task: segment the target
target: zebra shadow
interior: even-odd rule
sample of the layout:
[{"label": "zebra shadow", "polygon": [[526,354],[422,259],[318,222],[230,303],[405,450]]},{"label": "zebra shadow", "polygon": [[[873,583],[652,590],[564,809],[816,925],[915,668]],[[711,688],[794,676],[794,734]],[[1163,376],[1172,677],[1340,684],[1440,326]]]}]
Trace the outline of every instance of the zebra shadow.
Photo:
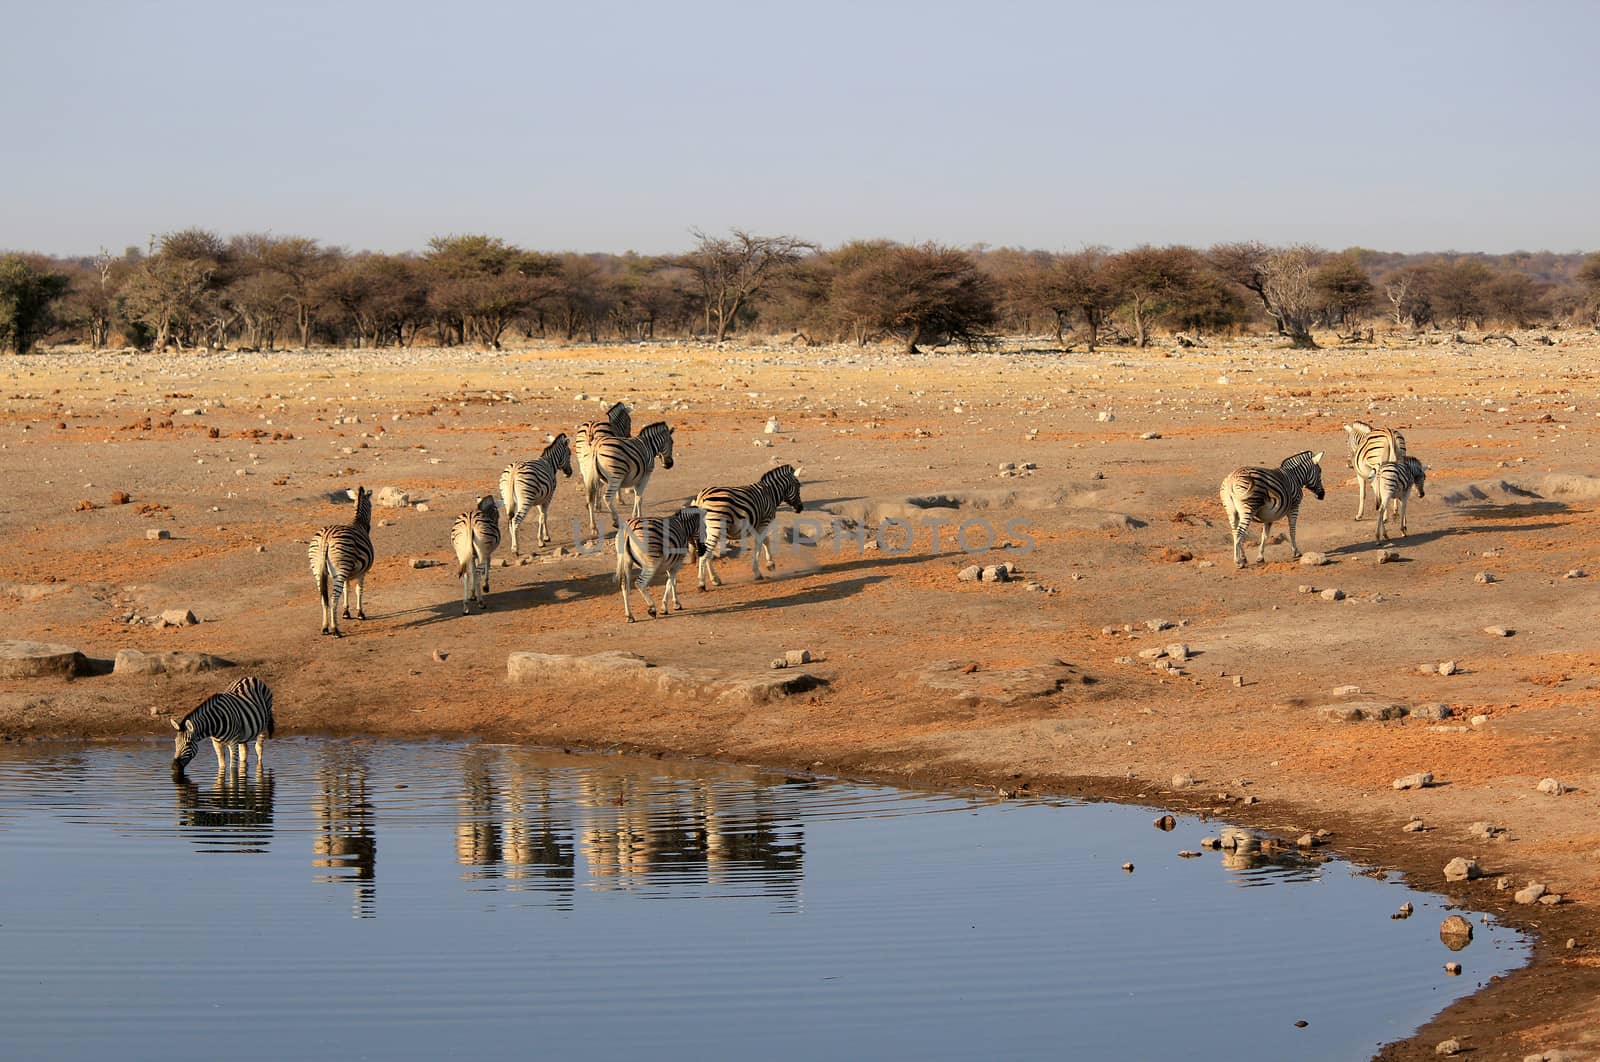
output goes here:
[{"label": "zebra shadow", "polygon": [[[848,579],[798,588],[792,592],[774,597],[719,604],[702,605],[698,603],[710,600],[697,592],[688,598],[691,605],[684,610],[686,614],[711,615],[732,614],[811,604],[819,604],[843,599],[859,593],[868,587],[888,580],[890,575],[864,575]],[[726,592],[728,587],[724,586],[717,592]]]},{"label": "zebra shadow", "polygon": [[1554,530],[1566,526],[1561,522],[1546,521],[1537,523],[1521,523],[1461,526],[1455,526],[1401,535],[1397,533],[1385,541],[1369,538],[1321,551],[1330,556],[1355,555],[1400,547],[1413,547],[1452,537],[1467,535]]}]

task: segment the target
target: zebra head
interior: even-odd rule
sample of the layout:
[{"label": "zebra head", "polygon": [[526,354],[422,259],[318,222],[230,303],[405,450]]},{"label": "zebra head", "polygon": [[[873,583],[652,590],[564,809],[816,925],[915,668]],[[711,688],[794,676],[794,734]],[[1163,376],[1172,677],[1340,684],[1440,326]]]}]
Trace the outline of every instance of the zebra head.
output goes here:
[{"label": "zebra head", "polygon": [[479,497],[476,501],[475,507],[478,512],[486,515],[497,524],[499,519],[499,509],[493,494]]},{"label": "zebra head", "polygon": [[1406,466],[1412,477],[1419,498],[1425,497],[1425,481],[1427,468],[1419,459],[1413,456],[1407,455],[1400,460]]},{"label": "zebra head", "polygon": [[549,460],[553,467],[561,471],[570,478],[573,473],[570,456],[570,447],[568,437],[565,433],[560,433],[543,451],[541,457]]},{"label": "zebra head", "polygon": [[173,773],[181,775],[198,750],[198,744],[194,732],[194,724],[186,717],[182,721],[175,719],[169,720],[176,731],[174,758],[172,764]]},{"label": "zebra head", "polygon": [[1320,452],[1303,451],[1284,460],[1279,468],[1306,489],[1310,490],[1319,501],[1325,499],[1325,491],[1322,483],[1320,463],[1324,454]]},{"label": "zebra head", "polygon": [[1359,449],[1372,430],[1371,426],[1362,421],[1357,421],[1352,424],[1347,424],[1343,426],[1347,433],[1348,455],[1348,462],[1353,470],[1356,466],[1356,460]]},{"label": "zebra head", "polygon": [[640,431],[638,438],[646,442],[650,449],[660,460],[665,469],[673,468],[673,429],[664,422],[655,422]]},{"label": "zebra head", "polygon": [[787,464],[772,469],[763,475],[761,481],[762,485],[772,489],[780,504],[791,506],[795,513],[803,512],[803,504],[800,493],[800,484],[793,466]]},{"label": "zebra head", "polygon": [[612,431],[619,437],[628,437],[631,431],[631,419],[629,406],[619,400],[607,409],[607,420]]},{"label": "zebra head", "polygon": [[705,534],[705,511],[693,505],[686,505],[675,514],[672,519],[681,528],[681,535],[674,535],[673,539],[686,543],[689,558],[696,559],[706,553]]}]

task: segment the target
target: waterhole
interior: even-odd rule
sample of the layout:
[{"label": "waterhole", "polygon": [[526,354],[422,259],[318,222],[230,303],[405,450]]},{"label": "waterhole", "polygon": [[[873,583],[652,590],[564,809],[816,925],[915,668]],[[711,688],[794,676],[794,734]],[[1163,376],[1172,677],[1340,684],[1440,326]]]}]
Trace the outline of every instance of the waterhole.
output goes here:
[{"label": "waterhole", "polygon": [[[752,769],[486,745],[298,739],[268,743],[268,767],[218,776],[208,747],[178,783],[167,772],[172,743],[4,746],[0,761],[0,1042],[11,1059],[606,1058],[1115,1058],[1352,1059],[1411,1032],[1451,1001],[1526,960],[1521,936],[1473,913],[1473,943],[1452,953],[1437,936],[1446,903],[1345,862],[1292,852],[1179,858],[1220,825],[1181,817],[1174,832],[1152,830],[1150,808],[914,791]],[[1417,909],[1407,921],[1389,917],[1407,900]],[[1461,961],[1465,975],[1446,977],[1444,962]]]}]

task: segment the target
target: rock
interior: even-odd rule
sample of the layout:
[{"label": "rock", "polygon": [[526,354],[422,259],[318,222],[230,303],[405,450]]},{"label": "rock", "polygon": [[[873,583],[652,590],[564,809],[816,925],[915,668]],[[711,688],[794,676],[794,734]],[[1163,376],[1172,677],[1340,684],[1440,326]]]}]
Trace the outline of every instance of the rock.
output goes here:
[{"label": "rock", "polygon": [[1474,575],[1474,582],[1480,584],[1487,584],[1496,582],[1497,578],[1494,574],[1486,571],[1480,571]]},{"label": "rock", "polygon": [[1306,566],[1320,566],[1329,564],[1329,558],[1323,553],[1313,551],[1309,551],[1302,554],[1299,560],[1299,563]]},{"label": "rock", "polygon": [[1442,703],[1435,702],[1414,706],[1410,709],[1409,714],[1411,718],[1421,719],[1431,721],[1438,721],[1452,717],[1452,710],[1450,706]]},{"label": "rock", "polygon": [[1115,422],[1116,418],[1115,414],[1109,411],[1101,411],[1097,416],[1097,421],[1103,423]]},{"label": "rock", "polygon": [[1567,579],[1578,579],[1585,578],[1587,573],[1582,569],[1573,569],[1566,572],[1563,577]]},{"label": "rock", "polygon": [[419,570],[442,566],[444,562],[436,559],[426,558],[413,558],[410,563],[411,568]]},{"label": "rock", "polygon": [[1250,831],[1236,827],[1226,827],[1221,830],[1220,842],[1223,850],[1239,853],[1248,853],[1256,850],[1259,846],[1259,841]]},{"label": "rock", "polygon": [[802,649],[798,650],[786,650],[785,657],[786,666],[793,667],[803,665],[812,662],[812,654],[807,650]]},{"label": "rock", "polygon": [[1515,892],[1513,899],[1518,904],[1530,905],[1539,901],[1548,892],[1544,883],[1530,882],[1527,886]]},{"label": "rock", "polygon": [[171,534],[169,530],[165,529],[160,529],[152,528],[146,530],[145,534],[147,539],[152,541],[163,540],[171,540]]},{"label": "rock", "polygon": [[1309,584],[1301,584],[1297,586],[1297,592],[1301,594],[1311,594],[1316,592],[1316,588]]},{"label": "rock", "polygon": [[1409,918],[1414,912],[1414,907],[1412,903],[1408,901],[1401,905],[1396,914],[1392,917],[1400,919]]},{"label": "rock", "polygon": [[160,615],[160,619],[164,624],[174,626],[196,625],[199,621],[191,611],[185,608],[164,610]]},{"label": "rock", "polygon": [[1180,858],[1190,859],[1200,858],[1202,853],[1190,850],[1181,850],[1177,853]]},{"label": "rock", "polygon": [[1400,560],[1400,555],[1395,551],[1386,549],[1378,551],[1374,554],[1374,560],[1376,564],[1384,564],[1396,562]]},{"label": "rock", "polygon": [[1185,773],[1174,774],[1171,780],[1171,787],[1175,789],[1180,789],[1192,787],[1196,781],[1193,776]]},{"label": "rock", "polygon": [[1173,660],[1180,662],[1186,661],[1190,655],[1190,647],[1185,643],[1174,643],[1164,647],[1164,651],[1167,657]]},{"label": "rock", "polygon": [[1433,785],[1434,777],[1431,772],[1420,772],[1394,779],[1392,785],[1395,790],[1404,790],[1425,788]]},{"label": "rock", "polygon": [[[1451,961],[1444,964],[1444,969],[1447,974],[1451,976],[1459,976],[1462,971],[1462,965],[1458,962]],[[1454,1052],[1445,1052],[1449,1054]]]},{"label": "rock", "polygon": [[1213,836],[1208,836],[1201,839],[1199,843],[1201,847],[1205,849],[1218,850],[1222,849],[1222,842],[1220,838]]},{"label": "rock", "polygon": [[194,674],[236,666],[233,662],[221,657],[206,653],[177,651],[171,652],[147,653],[132,649],[122,649],[117,652],[113,665],[113,675]]},{"label": "rock", "polygon": [[1152,431],[1148,431],[1140,434],[1139,438],[1143,440],[1158,440],[1162,438],[1160,433]]},{"label": "rock", "polygon": [[1490,841],[1495,840],[1508,833],[1508,828],[1485,821],[1478,821],[1471,824],[1468,828],[1469,836],[1482,841]]},{"label": "rock", "polygon": [[1480,726],[1486,724],[1489,720],[1488,715],[1479,714],[1469,717],[1469,723],[1473,726]]},{"label": "rock", "polygon": [[419,502],[414,505],[414,510],[419,513],[425,513],[431,510],[428,504],[423,502]]},{"label": "rock", "polygon": [[1540,781],[1537,786],[1537,790],[1542,793],[1549,795],[1561,795],[1568,791],[1568,788],[1556,779],[1548,777]]},{"label": "rock", "polygon": [[1152,823],[1156,828],[1168,833],[1176,828],[1176,820],[1174,816],[1168,814],[1157,817]]},{"label": "rock", "polygon": [[1308,833],[1300,836],[1296,842],[1297,847],[1304,848],[1313,848],[1323,843],[1313,835]]},{"label": "rock", "polygon": [[1458,1039],[1451,1038],[1440,1042],[1435,1049],[1437,1055],[1453,1055],[1458,1053],[1463,1049]]},{"label": "rock", "polygon": [[1358,685],[1350,684],[1346,684],[1335,687],[1330,691],[1333,696],[1346,696],[1361,693],[1361,689]]},{"label": "rock", "polygon": [[775,434],[780,432],[779,420],[774,417],[768,419],[764,427],[764,434]]},{"label": "rock", "polygon": [[1160,659],[1164,657],[1166,653],[1165,647],[1150,647],[1140,650],[1138,653],[1139,658],[1143,660],[1151,661]]},{"label": "rock", "polygon": [[1412,819],[1405,824],[1402,828],[1403,832],[1414,833],[1424,832],[1427,829],[1423,819]]},{"label": "rock", "polygon": [[1131,874],[1135,869],[1134,864],[1130,862],[1122,863],[1121,869]]},{"label": "rock", "polygon": [[1449,660],[1439,664],[1437,670],[1440,675],[1449,676],[1457,673],[1459,669],[1455,660]]},{"label": "rock", "polygon": [[1483,872],[1478,863],[1474,860],[1463,857],[1455,857],[1444,868],[1445,879],[1452,882],[1468,880],[1475,880],[1482,877]]},{"label": "rock", "polygon": [[374,505],[392,508],[402,508],[410,506],[411,502],[408,493],[391,486],[383,486],[377,491],[372,500]]},{"label": "rock", "polygon": [[984,566],[981,572],[981,581],[1002,583],[1011,581],[1012,567],[1008,564]]},{"label": "rock", "polygon": [[785,669],[788,665],[787,660],[782,658],[775,658],[770,663],[770,668],[775,670],[780,669]]},{"label": "rock", "polygon": [[963,581],[979,581],[982,577],[983,568],[978,565],[970,565],[961,569],[958,573],[958,580]]},{"label": "rock", "polygon": [[1242,688],[1245,683],[1243,675],[1237,675],[1232,677],[1232,682],[1235,687]]},{"label": "rock", "polygon": [[1550,906],[1559,905],[1564,901],[1562,895],[1551,893],[1547,893],[1540,897],[1538,901],[1540,905]]},{"label": "rock", "polygon": [[449,653],[443,650],[435,649],[432,654],[432,657],[435,662],[443,662],[448,659]]},{"label": "rock", "polygon": [[52,676],[68,677],[77,674],[85,668],[87,661],[81,652],[70,646],[21,640],[0,640],[0,678],[22,678]]},{"label": "rock", "polygon": [[1510,637],[1516,632],[1512,629],[1501,626],[1489,626],[1482,629],[1485,633],[1495,637]]},{"label": "rock", "polygon": [[1154,619],[1145,621],[1146,628],[1153,632],[1158,632],[1171,629],[1176,625],[1171,622],[1163,619]]},{"label": "rock", "polygon": [[1322,591],[1319,596],[1324,600],[1329,601],[1339,601],[1345,599],[1345,594],[1341,589],[1333,588],[1329,588]]}]

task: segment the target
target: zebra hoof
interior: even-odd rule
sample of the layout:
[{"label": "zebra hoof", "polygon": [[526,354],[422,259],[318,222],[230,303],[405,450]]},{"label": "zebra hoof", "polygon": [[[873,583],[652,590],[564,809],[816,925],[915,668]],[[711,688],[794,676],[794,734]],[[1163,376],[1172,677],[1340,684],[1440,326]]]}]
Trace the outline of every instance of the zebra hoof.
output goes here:
[{"label": "zebra hoof", "polygon": [[356,618],[364,621],[368,618],[364,612],[365,611],[358,611],[356,614]]},{"label": "zebra hoof", "polygon": [[647,609],[647,614],[652,617],[657,617],[657,611],[654,607],[650,607],[652,608]]}]

